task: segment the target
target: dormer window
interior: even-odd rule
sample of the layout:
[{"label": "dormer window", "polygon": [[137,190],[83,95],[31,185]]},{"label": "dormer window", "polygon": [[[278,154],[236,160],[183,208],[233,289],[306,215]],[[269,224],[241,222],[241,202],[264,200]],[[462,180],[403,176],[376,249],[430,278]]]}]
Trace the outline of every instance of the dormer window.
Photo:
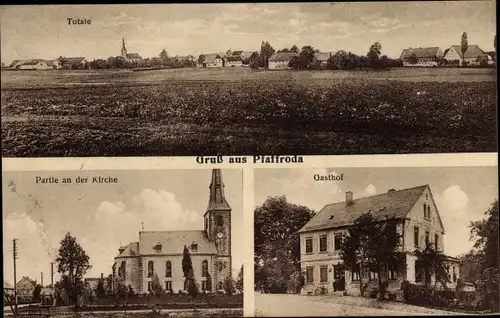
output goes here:
[{"label": "dormer window", "polygon": [[198,248],[198,244],[196,243],[192,243],[191,246],[191,251],[196,252],[197,252]]},{"label": "dormer window", "polygon": [[158,252],[162,250],[162,245],[161,243],[157,243],[154,247],[154,250]]}]

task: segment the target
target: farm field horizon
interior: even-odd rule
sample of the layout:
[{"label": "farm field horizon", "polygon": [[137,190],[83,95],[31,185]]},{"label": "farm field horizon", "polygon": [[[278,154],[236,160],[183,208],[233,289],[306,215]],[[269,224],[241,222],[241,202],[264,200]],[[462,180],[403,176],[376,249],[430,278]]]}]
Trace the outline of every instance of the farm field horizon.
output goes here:
[{"label": "farm field horizon", "polygon": [[228,69],[179,69],[139,71],[1,71],[2,155],[6,157],[69,156],[171,156],[280,154],[285,155],[386,154],[395,153],[466,152],[496,152],[496,69],[414,68],[399,68],[382,71],[254,71],[247,69]]}]

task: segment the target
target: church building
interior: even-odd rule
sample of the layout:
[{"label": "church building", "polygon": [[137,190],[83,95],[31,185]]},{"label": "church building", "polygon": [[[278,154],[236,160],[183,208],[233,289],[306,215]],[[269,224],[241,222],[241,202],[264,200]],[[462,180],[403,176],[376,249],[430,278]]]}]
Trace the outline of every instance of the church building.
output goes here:
[{"label": "church building", "polygon": [[127,53],[127,50],[125,44],[124,38],[122,38],[122,42],[121,57],[123,57],[126,62],[135,63],[133,62],[138,62],[142,60],[142,57],[137,53]]},{"label": "church building", "polygon": [[[119,254],[115,259],[113,267],[113,279],[123,281],[126,287],[130,286],[136,293],[145,294],[151,290],[151,283],[156,273],[164,290],[170,291],[174,293],[185,290],[184,285],[185,280],[182,268],[182,263],[184,247],[188,248],[191,257],[194,274],[200,291],[213,292],[223,289],[224,278],[232,276],[231,239],[231,208],[225,199],[224,186],[220,169],[214,169],[209,187],[209,201],[204,217],[204,230],[172,231],[140,231],[138,241],[119,248]],[[210,279],[211,284],[207,283]]]}]

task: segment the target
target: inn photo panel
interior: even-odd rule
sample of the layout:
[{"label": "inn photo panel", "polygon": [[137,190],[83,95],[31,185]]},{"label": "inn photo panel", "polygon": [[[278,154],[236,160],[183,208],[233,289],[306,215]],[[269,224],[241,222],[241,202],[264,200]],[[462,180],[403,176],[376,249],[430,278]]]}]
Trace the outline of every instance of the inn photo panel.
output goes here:
[{"label": "inn photo panel", "polygon": [[497,166],[442,167],[353,168],[277,168],[255,169],[254,180],[254,287],[255,291],[254,308],[256,316],[392,316],[486,313],[498,310],[498,286],[493,283],[498,275],[498,191]]},{"label": "inn photo panel", "polygon": [[[168,169],[154,170],[3,171],[2,185],[3,191],[3,261],[5,314],[24,315],[30,314],[62,317],[76,313],[103,316],[114,314],[139,317],[143,315],[171,315],[236,317],[243,316],[243,266],[245,258],[243,215],[243,175],[241,169]],[[102,180],[114,180],[107,183]]]},{"label": "inn photo panel", "polygon": [[251,155],[317,155],[497,152],[496,115],[496,18],[495,1],[406,1],[374,2],[158,4],[4,6],[0,7],[1,55],[1,93],[2,157],[148,156]]}]

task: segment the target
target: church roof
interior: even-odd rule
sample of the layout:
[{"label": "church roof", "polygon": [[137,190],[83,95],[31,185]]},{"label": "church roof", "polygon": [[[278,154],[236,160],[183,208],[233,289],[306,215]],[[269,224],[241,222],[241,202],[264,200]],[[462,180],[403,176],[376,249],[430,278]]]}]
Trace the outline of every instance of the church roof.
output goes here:
[{"label": "church roof", "polygon": [[133,242],[129,244],[124,248],[124,250],[117,256],[120,257],[129,257],[138,256],[139,254],[139,242]]},{"label": "church roof", "polygon": [[[191,255],[202,254],[216,254],[216,248],[214,243],[209,241],[204,230],[191,230],[189,231],[143,231],[139,232],[139,249],[140,255],[171,254],[182,254],[185,246],[187,246],[189,250],[193,243],[197,244],[197,251],[190,250]],[[161,245],[161,250],[154,249],[157,245]]]},{"label": "church roof", "polygon": [[362,198],[355,199],[353,204],[349,205],[344,201],[327,205],[302,228],[299,232],[304,232],[325,229],[347,226],[354,224],[355,220],[363,214],[369,212],[377,219],[392,218],[405,218],[422,194],[429,185],[400,190],[395,190],[381,194]]},{"label": "church roof", "polygon": [[224,193],[224,185],[220,169],[212,169],[212,179],[209,187],[210,191],[209,201],[207,211],[214,210],[231,210],[231,209],[225,198]]}]

